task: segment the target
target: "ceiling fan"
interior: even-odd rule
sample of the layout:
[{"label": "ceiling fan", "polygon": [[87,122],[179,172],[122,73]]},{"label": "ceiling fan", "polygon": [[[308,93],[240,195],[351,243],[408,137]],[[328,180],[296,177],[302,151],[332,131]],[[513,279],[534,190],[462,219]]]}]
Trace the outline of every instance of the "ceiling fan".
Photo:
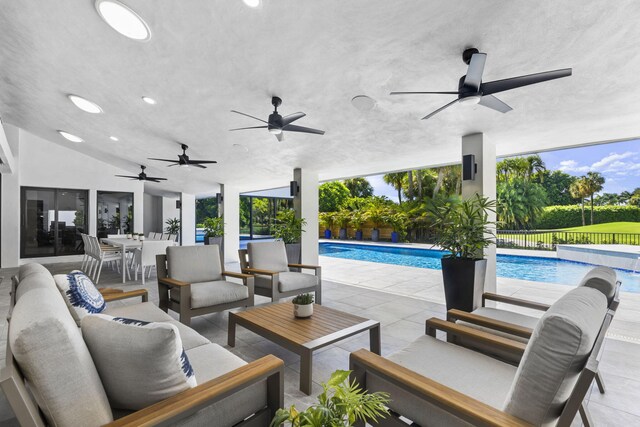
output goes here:
[{"label": "ceiling fan", "polygon": [[141,165],[141,173],[136,176],[116,175],[114,176],[118,177],[129,178],[133,180],[146,181],[155,182],[159,182],[167,180],[166,178],[155,177],[151,177],[147,176],[145,172],[146,166]]},{"label": "ceiling fan", "polygon": [[266,124],[262,126],[246,127],[242,128],[230,129],[232,131],[251,129],[262,129],[266,128],[271,133],[275,135],[279,142],[284,139],[283,131],[286,131],[316,134],[323,135],[324,131],[290,124],[306,115],[306,114],[302,112],[294,113],[283,117],[278,113],[277,108],[281,105],[282,101],[281,98],[274,96],[271,103],[274,107],[274,112],[270,114],[267,121],[258,118],[232,109],[231,112],[249,117],[257,120]]},{"label": "ceiling fan", "polygon": [[481,53],[475,48],[469,48],[463,52],[462,59],[468,65],[467,74],[459,79],[458,91],[422,92],[390,92],[391,95],[426,94],[445,94],[458,95],[457,99],[448,103],[422,118],[423,120],[431,117],[458,102],[462,104],[478,104],[503,113],[511,111],[511,107],[497,98],[493,94],[546,81],[570,76],[572,72],[571,68],[562,69],[521,76],[488,82],[481,82],[487,54]]},{"label": "ceiling fan", "polygon": [[178,166],[185,167],[194,166],[200,168],[206,168],[205,164],[214,164],[218,161],[210,160],[196,160],[190,159],[186,152],[189,147],[185,144],[181,144],[181,146],[183,153],[178,155],[178,160],[167,159],[153,158],[148,159],[152,160],[174,163],[167,166],[169,167],[174,166]]}]

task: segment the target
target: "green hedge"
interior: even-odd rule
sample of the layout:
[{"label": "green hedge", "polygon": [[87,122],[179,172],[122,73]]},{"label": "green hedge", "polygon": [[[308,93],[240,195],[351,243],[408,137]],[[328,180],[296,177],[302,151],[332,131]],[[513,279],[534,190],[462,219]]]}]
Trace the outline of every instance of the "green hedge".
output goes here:
[{"label": "green hedge", "polygon": [[[536,223],[536,229],[557,229],[582,226],[581,207],[578,205],[570,206],[550,206],[545,208]],[[634,206],[594,206],[594,224],[617,222],[640,222],[640,207]],[[585,205],[585,216],[586,224],[590,225],[590,210],[589,206]]]}]

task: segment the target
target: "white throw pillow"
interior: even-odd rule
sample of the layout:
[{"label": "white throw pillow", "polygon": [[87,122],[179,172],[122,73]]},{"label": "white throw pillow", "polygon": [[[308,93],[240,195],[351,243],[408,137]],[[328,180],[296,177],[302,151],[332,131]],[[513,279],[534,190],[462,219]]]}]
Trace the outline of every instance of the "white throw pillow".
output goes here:
[{"label": "white throw pillow", "polygon": [[59,274],[53,276],[54,280],[66,303],[74,319],[79,327],[83,317],[89,314],[101,313],[105,309],[106,305],[105,301],[102,295],[90,279],[82,272],[77,269],[68,274]]},{"label": "white throw pillow", "polygon": [[99,314],[84,316],[81,327],[83,336],[101,379],[112,408],[138,410],[163,400],[197,385],[196,377],[183,347],[177,326],[164,322],[148,322]]}]

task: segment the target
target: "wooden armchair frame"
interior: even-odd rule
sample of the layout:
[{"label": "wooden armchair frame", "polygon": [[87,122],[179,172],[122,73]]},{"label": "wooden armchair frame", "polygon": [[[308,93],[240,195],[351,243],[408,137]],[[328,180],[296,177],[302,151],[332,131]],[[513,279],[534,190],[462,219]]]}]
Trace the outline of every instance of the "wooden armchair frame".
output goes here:
[{"label": "wooden armchair frame", "polygon": [[[367,382],[368,377],[378,377],[423,401],[451,414],[475,426],[531,426],[531,424],[444,385],[364,349],[362,349],[350,354],[351,378],[359,383],[364,389],[369,389]],[[590,422],[589,416],[582,402],[597,372],[603,341],[614,313],[610,310],[605,317],[592,351],[560,416],[557,427],[569,427],[579,411],[583,420]],[[425,322],[428,335],[435,336],[436,330],[442,330],[448,333],[462,335],[466,338],[480,342],[486,345],[498,345],[503,349],[517,354],[523,351],[523,343],[492,335],[466,326],[453,324],[433,317]],[[378,422],[378,426],[406,426],[407,424],[398,417],[402,415],[392,412],[391,416]]]},{"label": "wooden armchair frame", "polygon": [[271,281],[270,289],[255,287],[255,293],[259,295],[269,297],[275,302],[282,298],[294,296],[304,293],[315,292],[315,301],[318,305],[322,303],[322,289],[321,266],[292,263],[287,264],[289,268],[314,270],[314,274],[318,279],[318,284],[314,286],[285,292],[280,292],[278,287],[279,279],[279,272],[267,270],[251,268],[247,249],[238,250],[241,269],[243,273],[256,275],[269,276]]},{"label": "wooden armchair frame", "polygon": [[[189,327],[192,316],[193,317],[240,307],[249,307],[254,305],[254,277],[249,274],[239,273],[224,271],[224,266],[221,264],[222,275],[225,279],[230,278],[235,278],[242,279],[242,284],[248,288],[248,297],[240,300],[206,307],[196,308],[191,308],[191,283],[184,282],[168,277],[167,260],[166,254],[156,255],[156,265],[158,281],[159,301],[159,307],[166,312],[170,309],[179,313],[179,321]],[[173,288],[179,289],[180,300],[176,301],[171,299],[169,291]]]}]

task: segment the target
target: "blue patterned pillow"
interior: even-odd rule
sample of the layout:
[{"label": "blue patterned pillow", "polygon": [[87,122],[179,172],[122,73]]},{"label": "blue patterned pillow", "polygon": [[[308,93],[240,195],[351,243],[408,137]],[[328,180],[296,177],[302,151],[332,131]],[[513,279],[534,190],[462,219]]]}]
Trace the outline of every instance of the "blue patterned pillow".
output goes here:
[{"label": "blue patterned pillow", "polygon": [[183,347],[178,328],[170,323],[164,322],[150,322],[101,314],[87,315],[83,320],[81,328],[84,340],[95,364],[112,407],[121,409],[138,410],[163,400],[197,385],[195,374],[188,357]]},{"label": "blue patterned pillow", "polygon": [[89,278],[82,272],[77,269],[68,274],[60,274],[54,276],[54,280],[66,303],[74,319],[79,326],[83,317],[89,314],[101,313],[105,309],[106,304],[102,295]]}]

